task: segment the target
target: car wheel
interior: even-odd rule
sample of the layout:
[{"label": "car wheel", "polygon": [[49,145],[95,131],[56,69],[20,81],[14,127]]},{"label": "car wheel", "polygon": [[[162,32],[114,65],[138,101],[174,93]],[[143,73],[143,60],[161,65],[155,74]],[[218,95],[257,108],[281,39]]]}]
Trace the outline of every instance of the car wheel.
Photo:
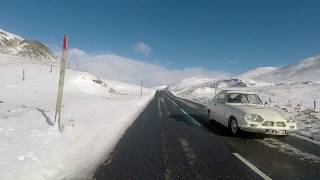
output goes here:
[{"label": "car wheel", "polygon": [[230,132],[234,135],[237,135],[239,133],[239,129],[237,120],[235,118],[231,118],[230,120],[229,127]]}]

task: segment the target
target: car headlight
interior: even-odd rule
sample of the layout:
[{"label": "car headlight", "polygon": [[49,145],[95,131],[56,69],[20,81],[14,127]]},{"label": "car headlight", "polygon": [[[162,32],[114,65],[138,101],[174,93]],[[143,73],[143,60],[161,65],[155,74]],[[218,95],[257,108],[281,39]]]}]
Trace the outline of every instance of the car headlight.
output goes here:
[{"label": "car headlight", "polygon": [[286,122],[296,122],[296,120],[294,116],[288,115],[285,117]]},{"label": "car headlight", "polygon": [[256,114],[247,114],[246,116],[245,114],[244,120],[250,122],[263,122],[264,120],[260,115]]}]

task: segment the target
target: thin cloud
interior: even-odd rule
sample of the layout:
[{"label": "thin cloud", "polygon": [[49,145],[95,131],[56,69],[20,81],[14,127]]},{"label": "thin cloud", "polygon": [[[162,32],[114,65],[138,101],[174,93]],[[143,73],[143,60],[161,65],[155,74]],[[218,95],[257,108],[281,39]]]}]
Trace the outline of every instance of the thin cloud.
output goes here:
[{"label": "thin cloud", "polygon": [[156,63],[152,63],[144,62],[120,56],[112,54],[91,54],[84,51],[76,48],[69,49],[69,65],[76,67],[79,65],[79,70],[85,70],[102,78],[127,82],[137,84],[140,80],[144,80],[145,84],[150,87],[155,86],[163,85],[167,85],[172,83],[178,80],[191,77],[208,78],[222,78],[228,76],[229,74],[222,72],[209,71],[202,68],[197,67],[181,69],[170,69],[163,65]]},{"label": "thin cloud", "polygon": [[151,54],[152,50],[152,48],[146,44],[142,42],[139,42],[133,46],[134,51],[141,53],[146,56],[149,56]]}]

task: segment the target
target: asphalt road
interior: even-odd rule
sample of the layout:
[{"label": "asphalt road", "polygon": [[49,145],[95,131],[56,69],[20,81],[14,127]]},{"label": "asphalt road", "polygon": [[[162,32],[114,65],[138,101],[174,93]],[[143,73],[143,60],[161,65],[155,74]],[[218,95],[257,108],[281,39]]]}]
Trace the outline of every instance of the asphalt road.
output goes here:
[{"label": "asphalt road", "polygon": [[94,178],[99,179],[202,179],[320,179],[320,146],[305,140],[291,136],[283,137],[267,136],[254,134],[244,133],[238,137],[231,136],[227,133],[227,129],[217,123],[208,122],[207,108],[204,106],[195,102],[175,97],[167,91],[158,91],[154,98],[127,131],[118,143],[110,156],[96,171]]}]

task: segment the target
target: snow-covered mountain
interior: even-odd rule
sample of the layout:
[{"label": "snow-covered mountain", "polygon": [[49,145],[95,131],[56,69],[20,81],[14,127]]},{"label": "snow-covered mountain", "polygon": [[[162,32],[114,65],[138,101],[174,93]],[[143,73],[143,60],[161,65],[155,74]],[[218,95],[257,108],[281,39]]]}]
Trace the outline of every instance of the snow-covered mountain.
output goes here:
[{"label": "snow-covered mountain", "polygon": [[260,67],[252,70],[250,70],[242,74],[237,76],[237,78],[244,79],[254,79],[265,74],[271,73],[279,68],[273,67]]},{"label": "snow-covered mountain", "polygon": [[217,87],[220,88],[239,87],[245,87],[249,86],[256,81],[237,79],[239,78],[223,79],[217,79],[203,78],[199,78],[191,77],[193,78],[189,78],[178,81],[168,86],[168,90],[178,92],[188,91],[200,88],[213,88]]},{"label": "snow-covered mountain", "polygon": [[282,82],[289,83],[294,83],[316,81],[320,81],[320,55],[308,58],[307,58],[294,64],[292,64],[282,68],[268,67],[260,67],[253,70],[248,71],[242,74],[230,79],[222,79],[218,80],[211,78],[194,78],[194,77],[181,80],[172,84],[167,88],[171,91],[182,95],[191,94],[198,89],[210,88],[214,90],[216,87],[220,89],[223,88],[236,88],[256,86],[267,86],[272,85],[276,83]]},{"label": "snow-covered mountain", "polygon": [[293,64],[289,65],[285,67],[274,70],[267,73],[262,74],[252,79],[256,80],[270,82],[295,82],[316,81],[320,81],[320,55],[317,56],[311,57],[310,57]]},{"label": "snow-covered mountain", "polygon": [[228,79],[217,79],[203,78],[199,78],[191,77],[193,78],[189,78],[178,81],[168,86],[168,90],[175,94],[181,97],[187,97],[185,98],[191,97],[200,98],[203,96],[204,98],[209,97],[207,96],[213,97],[215,93],[222,89],[229,88],[240,88],[249,86],[256,85],[256,82],[251,80],[243,80],[238,78]]},{"label": "snow-covered mountain", "polygon": [[28,40],[16,35],[6,31],[0,29],[0,52],[2,53],[19,56],[25,57],[34,60],[38,60],[42,62],[55,63],[59,61],[59,60],[50,50],[47,46],[40,42],[35,40]]},{"label": "snow-covered mountain", "polygon": [[[302,96],[299,91],[304,88],[306,89],[308,96],[307,104],[311,105],[313,100],[311,99],[319,96],[314,94],[314,89],[319,89],[318,87],[320,83],[320,55],[305,59],[294,64],[292,64],[282,68],[267,67],[263,67],[252,70],[249,71],[230,79],[221,79],[217,80],[213,79],[208,79],[190,78],[182,80],[170,85],[167,90],[178,96],[204,102],[213,97],[214,94],[224,89],[245,89],[262,94],[266,97],[273,97],[278,100],[281,99],[285,102],[289,100],[280,96],[289,97],[290,94],[290,100],[295,98],[296,104]],[[289,90],[291,89],[300,89],[297,92]],[[272,91],[277,88],[276,92]]]},{"label": "snow-covered mountain", "polygon": [[200,78],[190,77],[192,78],[187,78],[176,82],[170,85],[169,88],[171,90],[178,91],[183,90],[187,88],[191,88],[201,86],[206,86],[208,84],[212,84],[214,83],[214,79],[204,78]]}]

